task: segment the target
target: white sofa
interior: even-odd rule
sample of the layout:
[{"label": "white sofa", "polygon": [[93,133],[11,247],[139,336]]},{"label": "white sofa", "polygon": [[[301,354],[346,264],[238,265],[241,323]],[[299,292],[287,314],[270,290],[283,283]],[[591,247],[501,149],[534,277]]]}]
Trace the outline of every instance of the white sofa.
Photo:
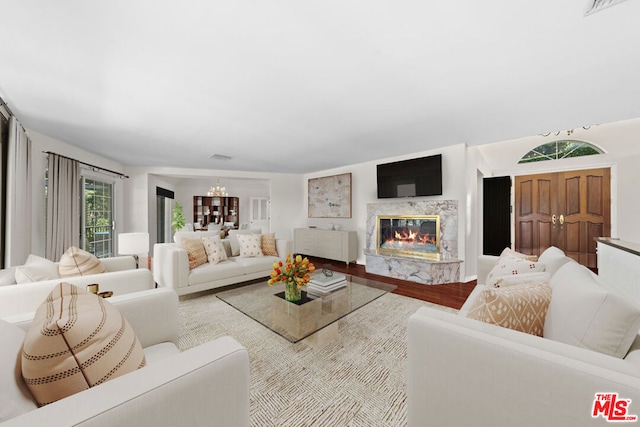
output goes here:
[{"label": "white sofa", "polygon": [[[569,426],[611,425],[600,412],[593,416],[595,393],[618,393],[619,399],[632,399],[626,415],[640,415],[640,339],[637,328],[629,330],[636,338],[624,359],[582,347],[516,331],[465,317],[474,298],[483,289],[480,283],[457,315],[425,307],[420,309],[410,317],[408,327],[408,425],[413,426]],[[598,282],[597,277],[573,261],[553,257],[551,276],[552,297],[545,323],[545,337],[549,328],[571,327],[584,320],[579,312],[582,305],[591,296],[579,296],[581,287],[595,295],[594,286],[609,286]],[[479,283],[483,282],[489,269],[479,267]],[[561,321],[549,322],[552,315],[565,313]],[[576,300],[564,307],[558,305],[573,295]],[[609,289],[603,307],[616,291]]]},{"label": "white sofa", "polygon": [[[40,408],[34,404],[20,415],[0,422],[0,426],[69,426],[73,425],[94,426],[175,426],[180,425],[249,426],[249,358],[246,349],[230,337],[223,337],[183,352],[177,346],[179,332],[177,296],[173,290],[160,288],[113,297],[111,301],[126,318],[137,334],[147,359],[147,365],[143,368]],[[29,329],[30,320],[18,317],[8,322],[0,321],[0,328],[3,332],[0,336],[5,351],[9,336],[19,336]],[[11,384],[4,382],[0,385],[4,406],[8,401]],[[14,363],[4,362],[1,369],[21,372]],[[0,415],[15,408],[0,409]],[[13,350],[19,354],[20,346]],[[2,378],[13,375],[9,373]]]},{"label": "white sofa", "polygon": [[[292,242],[281,239],[276,239],[276,247],[278,256],[244,257],[237,256],[237,238],[234,242],[235,235],[251,233],[260,234],[260,230],[231,230],[228,237],[222,241],[227,253],[227,260],[214,264],[208,262],[189,270],[189,265],[187,251],[177,243],[163,243],[154,245],[153,272],[154,277],[159,286],[172,288],[180,295],[203,291],[256,279],[268,277],[275,261],[281,260],[292,250]],[[204,232],[182,232],[176,233],[176,239],[183,237],[192,238],[219,235],[218,231],[208,231]]]},{"label": "white sofa", "polygon": [[145,269],[136,269],[135,258],[128,256],[100,259],[107,271],[105,273],[52,279],[35,282],[15,284],[0,286],[0,317],[23,313],[34,312],[40,304],[46,297],[54,286],[61,282],[65,282],[84,287],[89,284],[99,283],[99,291],[112,291],[115,296],[155,288],[156,284],[150,271]]}]

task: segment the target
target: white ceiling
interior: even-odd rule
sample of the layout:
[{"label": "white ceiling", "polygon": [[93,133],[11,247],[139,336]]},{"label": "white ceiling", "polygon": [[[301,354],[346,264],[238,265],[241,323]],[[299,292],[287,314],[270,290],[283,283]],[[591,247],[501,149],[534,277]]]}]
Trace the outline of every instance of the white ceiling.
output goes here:
[{"label": "white ceiling", "polygon": [[[128,165],[164,166],[301,173],[465,143],[475,145],[534,135],[538,133],[640,117],[640,0],[627,1],[584,18],[587,0],[468,0],[420,1],[362,0],[320,1],[116,0],[99,2],[83,0],[0,0],[0,95],[26,127]],[[214,152],[234,157],[227,162],[207,158]]]}]

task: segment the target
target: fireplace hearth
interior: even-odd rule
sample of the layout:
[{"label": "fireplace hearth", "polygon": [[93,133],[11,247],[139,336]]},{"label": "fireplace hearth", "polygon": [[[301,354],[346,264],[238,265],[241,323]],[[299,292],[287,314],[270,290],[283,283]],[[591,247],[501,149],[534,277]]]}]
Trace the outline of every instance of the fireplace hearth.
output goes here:
[{"label": "fireplace hearth", "polygon": [[432,259],[439,259],[440,253],[440,217],[437,215],[379,215],[377,218],[377,251],[381,254],[414,256]]}]

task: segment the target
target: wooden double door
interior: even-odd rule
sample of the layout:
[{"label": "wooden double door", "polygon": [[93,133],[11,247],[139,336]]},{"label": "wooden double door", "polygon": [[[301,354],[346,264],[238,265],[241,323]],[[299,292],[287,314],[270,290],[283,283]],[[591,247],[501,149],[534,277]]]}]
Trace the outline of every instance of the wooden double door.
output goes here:
[{"label": "wooden double door", "polygon": [[610,168],[540,174],[515,177],[515,249],[519,252],[538,255],[551,246],[555,246],[563,250],[570,257],[589,268],[597,268],[596,237],[610,236]]}]

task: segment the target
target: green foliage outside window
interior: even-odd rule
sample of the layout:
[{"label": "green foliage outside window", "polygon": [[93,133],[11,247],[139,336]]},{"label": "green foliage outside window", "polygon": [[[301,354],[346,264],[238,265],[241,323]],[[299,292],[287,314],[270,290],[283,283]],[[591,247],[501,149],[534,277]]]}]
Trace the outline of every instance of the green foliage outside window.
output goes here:
[{"label": "green foliage outside window", "polygon": [[562,140],[548,143],[539,146],[524,155],[518,163],[527,163],[576,157],[598,154],[602,154],[602,150],[586,142],[574,140]]}]

